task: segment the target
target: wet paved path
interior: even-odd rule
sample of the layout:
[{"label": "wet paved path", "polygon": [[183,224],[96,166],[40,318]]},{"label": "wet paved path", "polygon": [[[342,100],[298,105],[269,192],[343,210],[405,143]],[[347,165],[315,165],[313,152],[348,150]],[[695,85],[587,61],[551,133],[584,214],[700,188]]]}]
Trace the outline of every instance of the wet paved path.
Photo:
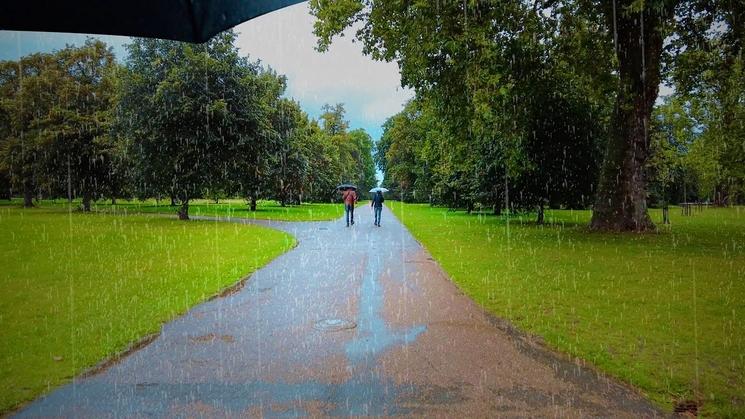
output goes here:
[{"label": "wet paved path", "polygon": [[288,231],[298,239],[299,245],[255,273],[239,292],[198,305],[182,317],[165,325],[158,339],[103,371],[65,386],[25,407],[17,416],[137,417],[156,416],[191,417],[373,415],[407,415],[472,417],[497,416],[652,416],[659,413],[632,391],[598,375],[590,369],[551,353],[482,311],[456,288],[405,228],[385,209],[381,228],[374,227],[368,207],[357,208],[357,225],[347,229],[341,221],[304,223],[255,222]]}]

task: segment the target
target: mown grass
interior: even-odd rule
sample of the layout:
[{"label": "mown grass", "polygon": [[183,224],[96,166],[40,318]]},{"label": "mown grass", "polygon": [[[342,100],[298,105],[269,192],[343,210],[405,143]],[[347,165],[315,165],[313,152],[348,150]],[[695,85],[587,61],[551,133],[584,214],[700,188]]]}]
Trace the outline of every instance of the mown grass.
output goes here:
[{"label": "mown grass", "polygon": [[86,369],[123,350],[133,342],[159,330],[161,324],[183,313],[190,307],[216,294],[293,246],[295,240],[285,233],[263,227],[204,221],[187,223],[168,218],[141,215],[117,216],[93,213],[85,214],[53,208],[20,209],[6,206],[0,208],[0,230],[4,234],[0,246],[0,392],[0,412],[6,411],[68,381]]},{"label": "mown grass", "polygon": [[[203,216],[232,217],[267,220],[286,221],[325,221],[339,218],[345,213],[342,203],[304,203],[300,205],[288,205],[284,207],[274,201],[258,201],[256,211],[250,211],[245,200],[237,199],[225,199],[215,203],[209,200],[199,199],[191,202],[189,208],[189,216]],[[136,200],[117,200],[116,205],[111,205],[111,201],[103,200],[92,203],[92,210],[100,212],[123,213],[155,213],[176,215],[179,207],[170,205],[170,201],[164,200],[157,201],[152,199],[142,201]],[[45,200],[34,203],[41,207],[52,207],[65,208],[69,206],[67,200]],[[19,198],[11,201],[0,201],[0,206],[20,206],[22,202]],[[72,202],[74,207],[78,207],[80,203],[79,199]]]},{"label": "mown grass", "polygon": [[[745,208],[710,208],[690,216],[682,216],[679,209],[671,209],[672,225],[652,234],[610,234],[589,232],[586,227],[591,215],[589,211],[548,211],[546,217],[548,225],[536,226],[532,215],[511,218],[509,225],[504,217],[466,214],[422,205],[388,202],[399,218],[427,248],[459,287],[487,310],[544,339],[551,347],[589,361],[601,369],[634,385],[668,411],[679,400],[701,401],[704,415],[745,417]],[[653,220],[661,220],[661,212],[652,209]]]}]

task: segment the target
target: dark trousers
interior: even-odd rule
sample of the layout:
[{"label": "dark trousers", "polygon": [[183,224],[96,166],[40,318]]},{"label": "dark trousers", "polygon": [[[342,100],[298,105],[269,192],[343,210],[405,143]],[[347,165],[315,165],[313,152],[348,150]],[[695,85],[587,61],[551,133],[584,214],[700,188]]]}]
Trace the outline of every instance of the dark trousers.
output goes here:
[{"label": "dark trousers", "polygon": [[381,215],[382,211],[382,206],[380,207],[374,207],[374,220],[375,220],[374,224],[379,226],[380,224]]},{"label": "dark trousers", "polygon": [[345,204],[345,205],[346,222],[348,226],[350,223],[354,224],[354,205],[352,204]]}]

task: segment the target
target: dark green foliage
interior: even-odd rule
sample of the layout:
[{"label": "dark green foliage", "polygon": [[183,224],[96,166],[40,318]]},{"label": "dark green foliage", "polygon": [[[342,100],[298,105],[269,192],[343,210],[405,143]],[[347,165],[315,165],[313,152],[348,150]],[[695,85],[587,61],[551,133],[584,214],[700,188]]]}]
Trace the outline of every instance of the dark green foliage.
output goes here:
[{"label": "dark green foliage", "polygon": [[324,147],[329,149],[331,159],[328,163],[335,167],[333,180],[335,184],[348,183],[356,184],[364,196],[370,188],[377,186],[375,178],[375,167],[372,156],[373,150],[373,143],[371,138],[364,130],[360,129],[349,131],[349,125],[345,119],[345,110],[343,104],[337,104],[335,106],[325,105],[324,112],[321,116],[322,126],[322,135],[321,139],[329,142]]},{"label": "dark green foliage", "polygon": [[364,190],[376,185],[371,138],[362,130],[349,130],[342,105],[327,106],[320,125],[302,112],[299,104],[284,97],[286,78],[240,56],[234,43],[235,33],[228,31],[201,45],[153,39],[135,39],[128,47],[129,54],[125,66],[118,66],[110,49],[99,41],[90,40],[81,48],[69,47],[53,53],[29,55],[16,62],[0,62],[0,199],[22,193],[26,206],[32,206],[34,197],[56,197],[81,198],[86,211],[93,199],[138,197],[162,199],[180,206],[179,217],[187,219],[190,200],[205,197],[215,201],[231,197],[244,198],[253,209],[259,199],[277,199],[282,205],[334,200],[336,184],[344,181],[357,183]]},{"label": "dark green foliage", "polygon": [[[518,2],[472,2],[408,3],[359,1],[359,7],[319,1],[310,3],[318,18],[316,29],[321,50],[350,22],[361,18],[365,27],[356,34],[364,42],[366,51],[376,58],[397,61],[401,69],[402,83],[416,90],[417,100],[387,122],[376,153],[378,167],[385,172],[387,185],[399,187],[401,199],[445,203],[451,206],[472,209],[480,205],[498,211],[498,207],[529,208],[542,202],[573,207],[589,205],[597,173],[598,149],[605,133],[613,80],[608,67],[584,70],[582,63],[610,56],[610,45],[597,36],[599,29],[583,16],[573,20],[568,9],[562,17],[550,16]],[[571,30],[579,35],[569,38],[564,35]],[[607,77],[593,77],[597,72]],[[515,189],[508,200],[509,189]]]},{"label": "dark green foliage", "polygon": [[675,35],[665,50],[666,74],[669,83],[675,87],[675,101],[684,112],[683,117],[696,125],[696,141],[691,144],[689,152],[685,154],[687,182],[696,188],[693,198],[723,205],[745,202],[745,111],[745,62],[743,58],[743,46],[745,42],[745,4],[741,1],[687,1],[680,4],[676,12]]},{"label": "dark green foliage", "polygon": [[80,48],[69,47],[51,54],[36,54],[23,58],[17,62],[4,62],[0,64],[0,108],[3,142],[0,159],[4,176],[25,196],[25,206],[31,206],[31,196],[41,193],[51,196],[83,197],[83,210],[90,210],[90,202],[94,197],[106,194],[115,182],[111,166],[113,142],[110,136],[111,116],[110,110],[114,94],[114,58],[110,49],[100,41],[89,40]]},{"label": "dark green foliage", "polygon": [[[449,204],[469,208],[476,202],[493,206],[503,198],[506,207],[526,207],[545,204],[575,207],[593,202],[593,229],[645,231],[654,227],[647,213],[647,173],[652,113],[662,75],[673,71],[685,91],[687,86],[714,93],[706,101],[719,116],[710,119],[709,153],[725,171],[714,194],[718,197],[741,197],[744,152],[739,130],[743,126],[738,108],[743,87],[741,53],[745,16],[743,2],[688,0],[614,1],[576,0],[521,2],[495,1],[413,2],[362,0],[329,1],[311,0],[311,9],[318,19],[315,26],[319,50],[327,49],[333,38],[354,24],[361,24],[355,36],[364,44],[364,52],[376,59],[398,62],[402,85],[414,87],[418,100],[427,103],[447,139],[440,169],[432,171],[433,184],[422,187]],[[389,164],[397,158],[411,163],[432,162],[410,153],[411,147],[395,147],[389,138],[381,143],[378,162],[390,181],[401,185],[403,199],[414,199],[413,186],[423,175],[420,164]],[[603,160],[597,188],[593,183]],[[679,75],[678,67],[695,69]],[[427,143],[419,130],[418,145]],[[605,148],[604,158],[599,158],[598,148]],[[392,153],[387,162],[380,157]]]},{"label": "dark green foliage", "polygon": [[202,46],[161,40],[137,39],[129,46],[130,54],[122,80],[118,112],[121,131],[127,143],[128,157],[133,163],[136,189],[139,197],[172,197],[182,205],[181,218],[188,218],[188,201],[203,196],[217,199],[228,196],[245,198],[253,211],[259,199],[272,198],[283,204],[298,204],[306,200],[331,200],[336,184],[347,179],[366,187],[374,182],[374,168],[371,155],[372,142],[364,131],[349,132],[342,105],[326,108],[323,130],[304,113],[296,102],[283,98],[286,82],[284,78],[238,55],[232,32],[225,32]]},{"label": "dark green foliage", "polygon": [[[260,159],[256,158],[273,138],[262,101],[267,87],[261,83],[256,66],[241,58],[233,44],[235,34],[226,32],[201,45],[193,45],[170,41],[137,38],[128,48],[130,53],[122,83],[122,91],[119,105],[120,119],[125,125],[132,160],[139,166],[135,171],[141,195],[154,194],[176,197],[182,205],[181,218],[188,218],[188,202],[201,195],[204,189],[215,190],[226,186],[230,172],[250,173]],[[240,164],[247,163],[249,171]]]}]

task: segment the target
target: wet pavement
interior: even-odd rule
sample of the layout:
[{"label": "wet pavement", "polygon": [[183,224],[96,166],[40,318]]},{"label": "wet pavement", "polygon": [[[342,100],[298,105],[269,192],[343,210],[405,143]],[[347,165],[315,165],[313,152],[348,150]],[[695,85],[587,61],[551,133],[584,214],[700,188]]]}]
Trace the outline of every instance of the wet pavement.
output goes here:
[{"label": "wet pavement", "polygon": [[357,224],[347,229],[342,221],[289,223],[235,219],[222,221],[263,224],[289,232],[298,239],[298,246],[253,274],[243,288],[233,294],[198,305],[182,317],[164,325],[160,335],[149,344],[95,374],[78,379],[33,402],[17,413],[18,417],[155,417],[354,416],[387,416],[392,415],[490,417],[552,416],[572,417],[583,416],[624,417],[657,416],[661,414],[634,391],[596,373],[593,369],[544,349],[540,344],[486,313],[460,292],[407,230],[384,208],[381,228],[373,227],[372,212],[363,206],[357,210]]}]

